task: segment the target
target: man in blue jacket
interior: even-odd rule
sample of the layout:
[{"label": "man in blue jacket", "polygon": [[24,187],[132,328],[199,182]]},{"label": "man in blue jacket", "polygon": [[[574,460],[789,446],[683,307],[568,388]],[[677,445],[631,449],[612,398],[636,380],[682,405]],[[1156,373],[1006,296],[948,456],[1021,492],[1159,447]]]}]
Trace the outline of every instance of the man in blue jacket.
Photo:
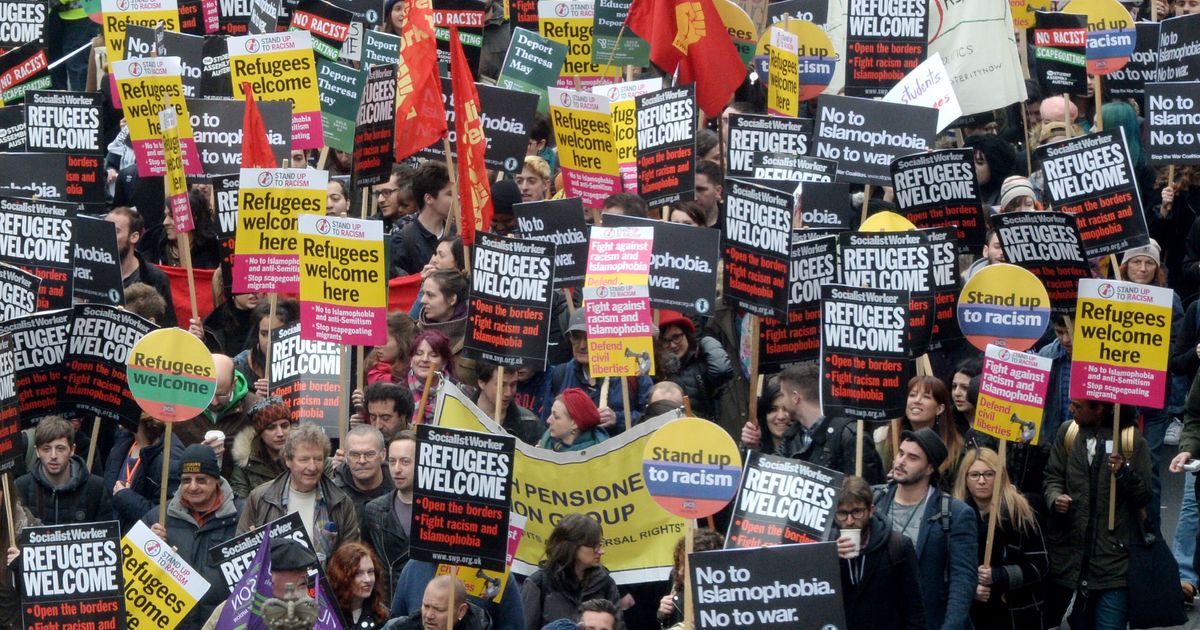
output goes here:
[{"label": "man in blue jacket", "polygon": [[922,597],[928,628],[947,630],[972,629],[969,613],[977,579],[977,521],[970,507],[938,489],[936,478],[938,468],[948,455],[947,447],[934,430],[927,428],[917,431],[903,431],[899,452],[894,461],[891,484],[877,492],[876,509],[892,529],[913,541],[917,555]]}]

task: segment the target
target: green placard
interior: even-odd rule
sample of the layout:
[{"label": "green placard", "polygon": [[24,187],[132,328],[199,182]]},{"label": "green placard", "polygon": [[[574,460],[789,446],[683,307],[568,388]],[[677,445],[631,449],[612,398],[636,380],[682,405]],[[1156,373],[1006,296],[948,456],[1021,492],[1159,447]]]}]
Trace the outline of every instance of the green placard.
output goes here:
[{"label": "green placard", "polygon": [[633,0],[597,0],[594,10],[592,60],[594,64],[605,65],[646,67],[649,63],[650,48],[648,42],[634,34],[630,29],[625,28],[623,33],[622,28]]},{"label": "green placard", "polygon": [[355,124],[358,107],[366,82],[367,71],[353,68],[318,58],[317,77],[322,117],[323,134],[326,146],[346,152],[353,152]]},{"label": "green placard", "polygon": [[567,51],[567,46],[522,28],[515,28],[497,82],[498,87],[540,95],[538,111],[546,112],[548,108],[546,87],[555,85],[562,68]]},{"label": "green placard", "polygon": [[361,59],[363,66],[395,64],[399,62],[399,53],[401,45],[401,38],[395,35],[367,29],[364,34],[363,46]]}]

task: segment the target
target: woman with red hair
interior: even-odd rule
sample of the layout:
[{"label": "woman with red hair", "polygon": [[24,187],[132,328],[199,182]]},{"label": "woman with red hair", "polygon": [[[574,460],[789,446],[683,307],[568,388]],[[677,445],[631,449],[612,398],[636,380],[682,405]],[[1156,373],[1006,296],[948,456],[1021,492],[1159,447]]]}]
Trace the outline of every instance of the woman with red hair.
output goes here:
[{"label": "woman with red hair", "polygon": [[382,627],[388,619],[388,611],[383,602],[382,586],[380,565],[374,553],[364,543],[348,542],[339,547],[329,560],[327,571],[329,582],[339,606],[343,620],[347,622],[347,628],[357,630],[374,630]]},{"label": "woman with red hair", "polygon": [[607,439],[608,435],[600,426],[600,417],[598,409],[586,392],[579,388],[568,388],[555,398],[548,421],[548,428],[538,443],[539,447],[557,451],[576,451],[591,447]]}]

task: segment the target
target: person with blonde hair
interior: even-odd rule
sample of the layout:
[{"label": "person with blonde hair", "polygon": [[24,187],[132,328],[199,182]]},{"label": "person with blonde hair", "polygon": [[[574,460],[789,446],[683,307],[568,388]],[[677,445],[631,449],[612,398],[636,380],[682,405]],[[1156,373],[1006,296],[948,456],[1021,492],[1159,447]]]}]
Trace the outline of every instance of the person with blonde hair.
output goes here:
[{"label": "person with blonde hair", "polygon": [[551,169],[549,163],[544,159],[535,155],[527,155],[524,159],[522,171],[513,178],[520,192],[522,202],[539,201],[549,198],[551,187]]}]

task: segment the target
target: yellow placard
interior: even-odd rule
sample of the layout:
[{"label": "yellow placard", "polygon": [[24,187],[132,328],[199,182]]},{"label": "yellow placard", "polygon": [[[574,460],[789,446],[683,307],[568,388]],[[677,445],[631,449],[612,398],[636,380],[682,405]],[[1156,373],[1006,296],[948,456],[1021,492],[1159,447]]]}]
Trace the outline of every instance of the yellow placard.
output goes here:
[{"label": "yellow placard", "polygon": [[573,87],[578,79],[580,87],[586,89],[620,75],[622,68],[618,66],[606,67],[592,62],[594,3],[589,1],[569,0],[540,0],[538,4],[539,30],[541,36],[567,46],[567,52],[560,74],[558,87]]},{"label": "yellow placard", "polygon": [[866,220],[862,222],[858,231],[863,232],[903,232],[916,230],[915,225],[905,217],[896,213],[889,211],[882,211],[871,215]]},{"label": "yellow placard", "polygon": [[1004,440],[1035,445],[1039,443],[1052,361],[1052,359],[989,344],[986,350],[973,426],[976,431]]},{"label": "yellow placard", "polygon": [[549,111],[555,134],[566,195],[582,197],[584,208],[599,208],[608,196],[623,190],[618,164],[617,149],[609,100],[602,95],[552,88],[548,88]]},{"label": "yellow placard", "polygon": [[178,112],[173,108],[164,108],[159,113],[163,142],[163,149],[166,168],[166,193],[168,197],[187,194],[187,185],[184,170],[178,123]]},{"label": "yellow placard", "polygon": [[[555,524],[566,514],[581,513],[595,517],[602,524],[605,547],[604,564],[619,585],[666,580],[673,564],[673,548],[684,532],[682,519],[664,511],[647,491],[642,471],[644,448],[653,432],[671,420],[660,418],[641,423],[620,434],[584,451],[558,453],[517,442],[515,456],[512,493],[512,511],[527,518],[526,528],[514,558],[513,570],[520,575],[530,575],[543,558],[546,542]],[[501,434],[506,432],[488,418],[453,385],[446,385],[439,395],[435,418],[440,426]]]},{"label": "yellow placard", "polygon": [[1080,279],[1073,338],[1070,397],[1137,405],[1158,409],[1162,408],[1167,384],[1167,363],[1169,354],[1173,297],[1171,289],[1156,286],[1108,280]]},{"label": "yellow placard", "polygon": [[243,83],[249,83],[258,99],[266,101],[288,101],[292,103],[292,149],[319,148],[324,145],[320,103],[311,33],[304,30],[294,30],[288,32],[232,37],[228,41],[231,80],[235,99],[245,99]]},{"label": "yellow placard", "polygon": [[154,29],[161,23],[166,31],[179,32],[179,13],[176,0],[102,0],[101,4],[103,33],[108,63],[125,60],[125,50],[126,30],[129,25],[141,26]]},{"label": "yellow placard", "polygon": [[195,569],[190,566],[144,524],[138,520],[121,541],[123,561],[122,566],[125,584],[125,606],[128,629],[176,628],[211,586]]},{"label": "yellow placard", "polygon": [[139,142],[161,139],[159,112],[166,107],[168,100],[177,113],[180,137],[191,137],[192,131],[184,104],[181,65],[178,57],[164,57],[155,59],[136,59],[114,62],[111,66],[131,140],[136,148]]},{"label": "yellow placard", "polygon": [[272,291],[299,291],[299,246],[298,217],[303,214],[323,214],[328,172],[305,169],[241,169],[234,262],[234,292]]},{"label": "yellow placard", "polygon": [[356,345],[377,345],[386,342],[387,291],[382,222],[305,214],[299,217],[300,251],[300,284],[302,339]]},{"label": "yellow placard", "polygon": [[652,435],[645,447],[643,469],[648,490],[661,507],[683,518],[703,518],[719,512],[733,499],[738,490],[742,469],[742,459],[738,446],[721,426],[713,422],[695,417],[684,417],[671,422]]},{"label": "yellow placard", "polygon": [[781,116],[796,117],[799,112],[799,96],[798,37],[779,28],[770,28],[771,44],[768,55],[768,88],[767,101],[768,113]]},{"label": "yellow placard", "polygon": [[1051,11],[1052,0],[1009,0],[1010,9],[1013,21],[1013,28],[1019,30],[1023,30],[1034,27],[1036,20],[1035,11]]}]

